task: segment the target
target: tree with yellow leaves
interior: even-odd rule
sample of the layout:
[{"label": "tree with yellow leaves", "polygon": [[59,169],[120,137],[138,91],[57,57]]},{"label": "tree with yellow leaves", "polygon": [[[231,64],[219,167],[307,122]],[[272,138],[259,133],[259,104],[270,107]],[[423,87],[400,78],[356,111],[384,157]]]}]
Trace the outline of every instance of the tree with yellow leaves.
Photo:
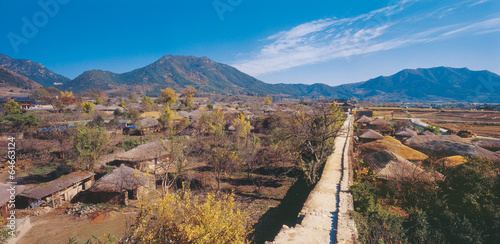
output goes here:
[{"label": "tree with yellow leaves", "polygon": [[182,93],[184,96],[183,104],[187,107],[191,107],[194,101],[194,94],[198,91],[193,87],[186,87]]},{"label": "tree with yellow leaves", "polygon": [[247,121],[244,113],[240,113],[237,117],[232,123],[236,130],[235,133],[237,140],[242,139],[246,140],[246,139],[250,132],[250,121]]},{"label": "tree with yellow leaves", "polygon": [[95,105],[94,103],[90,102],[82,102],[84,103],[80,103],[82,104],[80,105],[82,109],[83,109],[85,113],[91,113]]},{"label": "tree with yellow leaves", "polygon": [[264,99],[264,104],[270,106],[272,105],[272,102],[273,100],[271,96],[266,96]]},{"label": "tree with yellow leaves", "polygon": [[162,98],[164,103],[165,102],[168,105],[166,106],[170,106],[174,105],[177,100],[177,95],[175,91],[171,88],[165,88],[167,89],[162,89],[161,92]]},{"label": "tree with yellow leaves", "polygon": [[75,103],[76,99],[72,91],[68,92],[69,91],[63,91],[65,92],[61,92],[60,99],[61,102],[65,105],[70,105],[74,103]]},{"label": "tree with yellow leaves", "polygon": [[201,244],[222,243],[251,243],[246,239],[252,230],[249,226],[245,212],[238,209],[232,195],[210,193],[204,198],[194,196],[188,191],[184,191],[182,195],[167,194],[161,198],[158,202],[152,202],[146,201],[141,202],[141,211],[136,226],[130,239],[135,243],[151,244],[156,243],[197,243]]}]

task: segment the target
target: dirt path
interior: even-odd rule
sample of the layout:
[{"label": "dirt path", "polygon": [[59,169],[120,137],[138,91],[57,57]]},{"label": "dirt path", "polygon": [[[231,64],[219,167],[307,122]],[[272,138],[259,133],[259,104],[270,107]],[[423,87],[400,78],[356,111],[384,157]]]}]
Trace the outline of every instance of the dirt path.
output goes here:
[{"label": "dirt path", "polygon": [[97,237],[109,234],[113,235],[119,238],[123,237],[125,233],[126,223],[130,223],[135,218],[136,214],[132,212],[124,213],[122,212],[112,211],[99,216],[92,220],[87,218],[81,218],[64,214],[56,215],[50,215],[32,217],[31,220],[32,227],[17,244],[67,244],[70,237],[75,237],[81,241],[86,241],[92,238],[93,235]]}]

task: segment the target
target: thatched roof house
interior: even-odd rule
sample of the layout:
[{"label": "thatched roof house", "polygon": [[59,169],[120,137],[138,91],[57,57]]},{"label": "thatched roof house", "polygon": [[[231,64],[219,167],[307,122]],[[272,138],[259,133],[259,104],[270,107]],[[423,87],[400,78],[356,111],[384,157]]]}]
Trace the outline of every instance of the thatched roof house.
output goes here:
[{"label": "thatched roof house", "polygon": [[418,132],[413,129],[406,127],[403,128],[398,130],[397,130],[394,135],[397,137],[404,138],[412,137],[413,136],[417,136],[418,134]]},{"label": "thatched roof house", "polygon": [[425,153],[429,155],[433,155],[442,157],[459,155],[464,156],[476,156],[488,158],[494,162],[500,162],[500,157],[493,152],[471,143],[464,139],[457,136],[451,135],[453,136],[415,136],[405,140],[405,144],[409,146]]},{"label": "thatched roof house", "polygon": [[356,121],[357,123],[368,124],[372,122],[372,120],[366,116],[364,115],[362,116]]},{"label": "thatched roof house", "polygon": [[383,135],[373,130],[369,129],[364,131],[357,137],[365,141],[371,141],[380,139],[384,137]]},{"label": "thatched roof house", "polygon": [[0,185],[0,216],[6,218],[10,216],[10,210],[8,207],[8,203],[11,198],[12,194],[14,197],[16,196],[23,192],[25,187],[24,185]]},{"label": "thatched roof house", "polygon": [[153,118],[146,118],[139,121],[139,127],[143,129],[149,128],[153,128],[159,125],[159,121],[157,119]]},{"label": "thatched roof house", "polygon": [[479,140],[473,141],[474,144],[481,147],[492,151],[496,151],[500,150],[500,140],[486,139],[484,140]]},{"label": "thatched roof house", "polygon": [[133,167],[137,167],[144,171],[149,170],[149,172],[154,172],[155,165],[161,163],[167,158],[169,154],[167,150],[166,151],[167,140],[162,140],[141,145],[133,149],[118,155],[115,158],[115,162],[120,164],[123,163]]},{"label": "thatched roof house", "polygon": [[431,136],[436,136],[433,132],[426,130],[425,130],[421,132],[420,135]]},{"label": "thatched roof house", "polygon": [[364,160],[372,171],[373,171],[377,174],[377,178],[385,180],[394,181],[429,181],[440,180],[444,178],[441,174],[434,172],[430,173],[426,171],[414,164],[400,156],[388,150],[381,151],[364,155]]},{"label": "thatched roof house", "polygon": [[380,118],[378,118],[370,122],[371,127],[372,126],[383,127],[391,126],[391,124],[385,120]]},{"label": "thatched roof house", "polygon": [[428,157],[427,155],[402,144],[401,142],[394,138],[389,136],[385,136],[384,138],[379,140],[368,143],[362,144],[364,145],[359,146],[360,154],[362,155],[366,154],[380,151],[384,150],[388,150],[397,154],[401,156],[407,160],[414,161],[421,161],[427,159]]},{"label": "thatched roof house", "polygon": [[126,166],[122,164],[111,172],[107,174],[97,181],[89,190],[90,192],[95,193],[92,198],[98,202],[104,202],[123,203],[128,204],[128,199],[137,199],[139,192],[139,188],[153,185],[151,184],[151,178],[147,177],[143,172]]},{"label": "thatched roof house", "polygon": [[69,201],[76,195],[80,192],[89,188],[92,184],[92,173],[82,171],[78,171],[63,176],[55,180],[42,184],[38,186],[25,191],[19,195],[26,200],[30,207],[35,207],[39,205],[39,204],[51,202],[51,205],[57,205],[64,201]]}]

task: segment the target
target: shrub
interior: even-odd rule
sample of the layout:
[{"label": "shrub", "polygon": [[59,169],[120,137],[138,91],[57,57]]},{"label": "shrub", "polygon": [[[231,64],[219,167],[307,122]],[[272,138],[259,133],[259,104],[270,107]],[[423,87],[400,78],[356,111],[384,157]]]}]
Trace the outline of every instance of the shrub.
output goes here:
[{"label": "shrub", "polygon": [[168,194],[154,204],[150,202],[143,202],[141,206],[142,210],[138,219],[134,233],[131,238],[137,243],[244,243],[249,243],[246,238],[251,231],[246,220],[245,213],[237,209],[232,195],[222,195],[218,196],[213,193],[209,193],[204,200],[193,196],[190,192],[184,192],[183,196]]}]

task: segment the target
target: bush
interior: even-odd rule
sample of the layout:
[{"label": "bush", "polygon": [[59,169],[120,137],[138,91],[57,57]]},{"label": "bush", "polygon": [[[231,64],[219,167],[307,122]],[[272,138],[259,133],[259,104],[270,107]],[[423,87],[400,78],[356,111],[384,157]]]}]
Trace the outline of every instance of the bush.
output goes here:
[{"label": "bush", "polygon": [[141,212],[134,233],[131,238],[135,243],[242,243],[249,243],[247,237],[251,231],[246,220],[246,214],[237,209],[232,195],[217,195],[213,193],[209,193],[204,200],[193,196],[190,192],[186,192],[181,196],[177,195],[167,194],[156,203],[146,202],[141,203]]}]

